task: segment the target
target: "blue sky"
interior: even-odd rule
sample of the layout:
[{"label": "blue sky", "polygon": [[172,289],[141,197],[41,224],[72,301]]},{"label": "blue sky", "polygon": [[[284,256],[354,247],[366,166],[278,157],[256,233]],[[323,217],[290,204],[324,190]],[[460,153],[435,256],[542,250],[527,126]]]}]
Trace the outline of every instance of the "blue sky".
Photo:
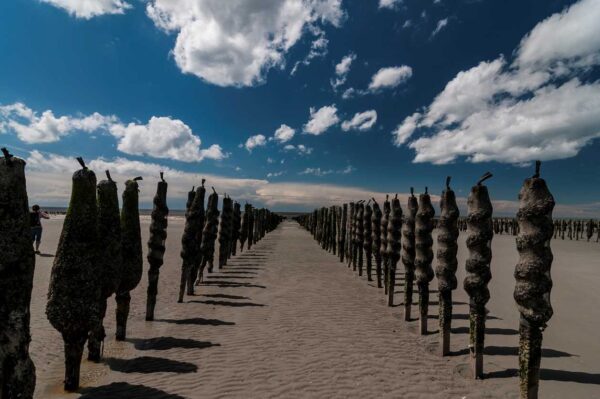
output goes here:
[{"label": "blue sky", "polygon": [[69,193],[69,172],[78,166],[68,158],[83,156],[99,173],[107,167],[126,178],[138,173],[147,176],[144,200],[147,205],[153,192],[152,178],[163,168],[172,176],[171,207],[181,208],[186,190],[204,174],[220,191],[277,209],[308,209],[317,205],[397,192],[406,193],[409,187],[441,193],[446,175],[451,175],[455,191],[464,198],[479,176],[488,170],[495,174],[489,185],[499,213],[514,213],[517,194],[524,178],[531,174],[531,160],[544,159],[542,170],[563,214],[600,215],[600,176],[597,165],[600,130],[600,23],[600,1],[472,0],[230,0],[15,0],[0,2],[0,143],[28,160],[29,196],[50,205],[65,204]]}]

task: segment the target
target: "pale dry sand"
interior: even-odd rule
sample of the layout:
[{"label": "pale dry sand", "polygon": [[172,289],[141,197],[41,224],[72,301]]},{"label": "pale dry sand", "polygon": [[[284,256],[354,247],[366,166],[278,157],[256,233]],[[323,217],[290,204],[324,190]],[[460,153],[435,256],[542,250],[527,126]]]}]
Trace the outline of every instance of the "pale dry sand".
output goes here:
[{"label": "pale dry sand", "polygon": [[[518,337],[517,333],[518,315],[512,297],[514,282],[512,275],[517,258],[513,236],[495,236],[493,243],[493,278],[491,282],[490,319],[487,324],[485,370],[489,377],[481,382],[468,378],[468,312],[467,297],[462,288],[466,250],[462,233],[459,246],[459,288],[454,295],[455,300],[452,341],[453,357],[438,357],[437,334],[422,337],[416,334],[418,321],[404,323],[401,307],[387,308],[384,304],[383,292],[354,273],[323,250],[295,222],[285,222],[250,251],[234,258],[226,268],[208,278],[195,297],[186,297],[186,303],[176,304],[180,266],[179,250],[183,219],[170,219],[165,266],[161,270],[156,322],[144,322],[147,276],[133,293],[127,342],[114,342],[114,299],[109,300],[105,361],[99,365],[84,361],[82,368],[82,389],[79,395],[62,393],[63,358],[61,337],[47,322],[44,312],[52,257],[37,257],[32,307],[32,336],[31,353],[37,368],[36,398],[146,398],[150,399],[203,398],[293,397],[484,398],[516,398],[519,390],[516,375]],[[600,346],[597,333],[600,321],[600,244],[554,240],[552,244],[554,253],[552,301],[555,313],[544,336],[544,354],[540,398],[600,398]],[[45,221],[42,251],[54,254],[63,220]],[[437,331],[437,294],[431,293],[429,331]],[[142,223],[144,245],[148,235],[148,222],[146,218]],[[397,304],[402,300],[401,288],[397,288]]]}]

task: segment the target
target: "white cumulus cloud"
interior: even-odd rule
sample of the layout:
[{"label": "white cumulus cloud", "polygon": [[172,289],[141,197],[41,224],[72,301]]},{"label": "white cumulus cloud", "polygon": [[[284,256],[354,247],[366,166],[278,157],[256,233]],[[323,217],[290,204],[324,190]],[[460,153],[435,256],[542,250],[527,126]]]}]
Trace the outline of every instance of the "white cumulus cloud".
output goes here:
[{"label": "white cumulus cloud", "polygon": [[[295,151],[300,155],[309,155],[313,152],[313,148],[309,147],[304,146],[306,145],[300,144],[296,145],[289,144],[285,146],[284,145],[284,150],[287,151]],[[283,163],[283,159],[282,162],[280,163]]]},{"label": "white cumulus cloud", "polygon": [[347,78],[347,74],[349,73],[351,65],[356,59],[356,54],[350,53],[342,58],[342,60],[335,66],[335,70],[336,78],[331,80],[331,84],[334,90],[345,83]]},{"label": "white cumulus cloud", "polygon": [[247,139],[244,145],[244,146],[250,153],[254,148],[259,147],[266,146],[267,142],[267,140],[265,136],[261,134],[257,134],[257,135],[252,136]]},{"label": "white cumulus cloud", "polygon": [[324,106],[317,110],[313,107],[310,108],[310,118],[308,122],[304,125],[304,132],[310,134],[315,135],[319,135],[323,133],[331,127],[337,124],[340,120],[337,114],[337,108],[335,104],[328,106]]},{"label": "white cumulus cloud", "polygon": [[132,8],[131,4],[123,0],[41,0],[42,2],[47,3],[64,10],[77,18],[87,19],[106,14],[122,14],[128,9]]},{"label": "white cumulus cloud", "polygon": [[[148,15],[159,29],[178,34],[173,52],[174,59],[180,69],[185,73],[193,74],[210,83],[220,86],[252,86],[264,82],[266,73],[272,68],[284,66],[286,53],[300,40],[304,33],[319,31],[321,26],[327,25],[340,26],[345,17],[341,0],[149,0],[146,10]],[[323,36],[311,51],[322,52],[327,40]]]},{"label": "white cumulus cloud", "polygon": [[295,130],[292,128],[284,124],[283,124],[275,131],[274,138],[275,140],[280,143],[285,143],[289,141],[293,138],[295,134]]},{"label": "white cumulus cloud", "polygon": [[435,36],[448,25],[449,20],[448,18],[444,18],[444,19],[439,20],[434,30],[431,35],[433,37]]},{"label": "white cumulus cloud", "polygon": [[413,72],[411,67],[404,65],[400,66],[381,68],[374,74],[369,85],[369,90],[376,91],[384,89],[394,88],[407,81],[411,77]]},{"label": "white cumulus cloud", "polygon": [[415,112],[413,115],[406,117],[402,123],[396,127],[392,134],[394,136],[393,141],[396,146],[399,146],[405,143],[412,135],[418,126],[418,124],[421,114]]},{"label": "white cumulus cloud", "polygon": [[379,0],[379,4],[378,6],[381,10],[381,8],[394,9],[401,4],[402,4],[402,0]]},{"label": "white cumulus cloud", "polygon": [[365,131],[369,130],[373,127],[377,120],[377,112],[374,110],[367,110],[369,111],[359,112],[354,115],[352,119],[344,121],[341,126],[344,131],[356,130],[361,131]]}]

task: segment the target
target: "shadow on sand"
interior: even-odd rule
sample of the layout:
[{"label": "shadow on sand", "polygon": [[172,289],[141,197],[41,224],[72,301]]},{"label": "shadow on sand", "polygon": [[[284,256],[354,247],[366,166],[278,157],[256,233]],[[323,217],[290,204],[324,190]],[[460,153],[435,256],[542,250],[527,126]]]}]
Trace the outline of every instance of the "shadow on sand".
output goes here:
[{"label": "shadow on sand", "polygon": [[142,385],[133,385],[123,382],[117,382],[107,385],[91,388],[85,388],[80,391],[81,394],[80,399],[185,399],[184,397],[177,395],[168,393],[164,391]]},{"label": "shadow on sand", "polygon": [[201,349],[216,346],[220,346],[220,344],[216,344],[206,341],[199,341],[191,339],[183,339],[172,337],[157,337],[155,338],[143,339],[135,338],[126,340],[132,342],[136,350],[167,350],[175,348],[196,349]]},{"label": "shadow on sand", "polygon": [[110,368],[111,370],[126,373],[144,373],[142,374],[153,373],[167,372],[174,373],[193,373],[197,372],[198,368],[195,364],[157,357],[144,356],[131,359],[108,358],[104,361]]},{"label": "shadow on sand", "polygon": [[262,304],[246,302],[241,302],[221,301],[211,300],[199,301],[193,300],[187,302],[192,303],[198,303],[210,305],[215,305],[233,307],[262,307],[267,305]]},{"label": "shadow on sand", "polygon": [[233,322],[229,322],[216,319],[192,318],[187,319],[159,319],[154,321],[158,322],[162,322],[175,324],[180,325],[209,325],[213,326],[232,325],[236,324]]},{"label": "shadow on sand", "polygon": [[[564,382],[572,382],[586,384],[600,385],[600,374],[593,373],[548,369],[540,369],[540,380],[550,380]],[[518,377],[518,369],[508,369],[500,371],[488,373],[485,378],[503,378]]]}]

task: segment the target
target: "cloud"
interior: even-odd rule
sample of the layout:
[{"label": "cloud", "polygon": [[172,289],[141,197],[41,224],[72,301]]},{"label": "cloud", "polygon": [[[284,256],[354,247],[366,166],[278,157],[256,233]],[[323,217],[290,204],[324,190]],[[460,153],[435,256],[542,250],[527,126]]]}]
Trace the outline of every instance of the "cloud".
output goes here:
[{"label": "cloud", "polygon": [[311,175],[315,176],[320,177],[326,176],[332,174],[349,174],[355,171],[356,169],[350,165],[349,165],[344,168],[339,170],[327,169],[321,169],[320,167],[312,168],[308,167],[302,171],[297,174],[301,175]]},{"label": "cloud", "polygon": [[347,120],[343,122],[341,126],[344,131],[356,130],[361,131],[365,131],[369,130],[373,127],[377,120],[377,112],[374,110],[369,110],[360,113],[356,113],[351,120]]},{"label": "cloud", "polygon": [[194,135],[190,127],[180,120],[167,117],[152,117],[147,124],[128,123],[128,125],[116,124],[110,127],[110,133],[118,139],[118,150],[125,153],[135,155],[146,155],[156,158],[165,158],[188,162],[199,162],[206,158],[220,160],[227,156],[218,145],[213,145],[207,149],[200,149],[201,143],[200,138]]},{"label": "cloud", "polygon": [[[303,144],[299,144],[295,146],[291,144],[289,144],[284,147],[285,152],[286,151],[295,151],[300,155],[309,155],[313,152],[313,148],[307,147]],[[282,162],[283,164],[283,159]]]},{"label": "cloud", "polygon": [[356,59],[356,54],[350,53],[342,58],[342,60],[336,65],[335,70],[336,78],[331,80],[331,85],[334,90],[345,83],[347,78],[347,74],[349,73],[351,65]]},{"label": "cloud", "polygon": [[[513,63],[509,65],[502,55],[493,61],[485,61],[468,70],[459,72],[424,111],[422,116],[417,114],[406,121],[404,133],[422,129],[425,133],[408,145],[416,151],[415,162],[448,163],[463,157],[470,162],[494,161],[521,164],[535,159],[550,160],[575,156],[582,148],[600,135],[600,118],[594,110],[600,106],[600,81],[590,82],[583,79],[589,70],[600,65],[598,33],[600,28],[594,21],[600,19],[600,6],[597,1],[583,0],[539,23],[520,43]],[[568,35],[573,29],[576,33]],[[394,143],[401,145],[401,140]]]},{"label": "cloud", "polygon": [[124,14],[126,10],[132,8],[132,5],[122,0],[41,0],[41,1],[62,9],[66,11],[71,15],[77,18],[88,19],[98,16],[108,14]]},{"label": "cloud", "polygon": [[435,36],[448,25],[449,20],[448,18],[444,18],[444,19],[439,20],[434,30],[431,35],[431,37],[434,37]]},{"label": "cloud", "polygon": [[394,9],[400,5],[401,3],[402,5],[402,0],[379,0],[379,5],[377,6],[381,9],[383,8],[390,9]]},{"label": "cloud", "polygon": [[261,134],[257,134],[248,138],[245,143],[244,146],[250,153],[253,149],[257,147],[261,147],[266,145],[267,141],[265,136]]},{"label": "cloud", "polygon": [[[221,0],[152,0],[147,3],[146,11],[157,27],[169,33],[175,32],[177,36],[175,46],[172,51],[176,64],[185,73],[193,74],[211,84],[236,87],[253,86],[264,82],[268,71],[273,68],[282,68],[285,64],[285,55],[301,38],[305,32],[319,32],[321,26],[329,24],[339,28],[345,17],[341,0],[229,0],[225,3]],[[323,37],[316,47],[325,43]]]},{"label": "cloud", "polygon": [[369,85],[369,91],[375,91],[396,87],[408,80],[412,75],[412,68],[403,64],[403,66],[382,68],[373,76]]},{"label": "cloud", "polygon": [[396,129],[391,133],[394,137],[394,145],[399,146],[405,143],[412,135],[418,126],[418,124],[421,114],[415,112],[413,115],[406,117],[402,123],[396,127]]},{"label": "cloud", "polygon": [[40,116],[34,111],[21,102],[8,105],[0,106],[0,123],[8,130],[14,131],[20,140],[27,143],[47,143],[59,141],[63,137],[78,131],[90,133],[101,129],[105,129],[118,120],[115,116],[104,116],[98,113],[94,113],[88,116],[64,116],[56,117],[51,109],[44,111]]},{"label": "cloud", "polygon": [[315,135],[319,135],[325,132],[326,130],[335,125],[340,121],[339,117],[337,115],[337,108],[335,104],[328,106],[324,106],[317,110],[313,107],[310,108],[310,119],[304,126],[304,132],[310,134]]},{"label": "cloud", "polygon": [[324,37],[324,31],[320,30],[319,31],[318,37],[311,43],[311,47],[309,52],[306,56],[302,61],[297,61],[289,74],[293,76],[301,65],[308,66],[314,58],[321,58],[326,56],[328,52],[328,45],[329,41]]},{"label": "cloud", "polygon": [[278,172],[270,172],[267,174],[267,178],[279,177],[286,173],[285,171],[280,171]]},{"label": "cloud", "polygon": [[275,131],[274,138],[278,143],[285,143],[289,141],[293,138],[295,134],[295,130],[292,128],[284,124],[283,124]]}]

